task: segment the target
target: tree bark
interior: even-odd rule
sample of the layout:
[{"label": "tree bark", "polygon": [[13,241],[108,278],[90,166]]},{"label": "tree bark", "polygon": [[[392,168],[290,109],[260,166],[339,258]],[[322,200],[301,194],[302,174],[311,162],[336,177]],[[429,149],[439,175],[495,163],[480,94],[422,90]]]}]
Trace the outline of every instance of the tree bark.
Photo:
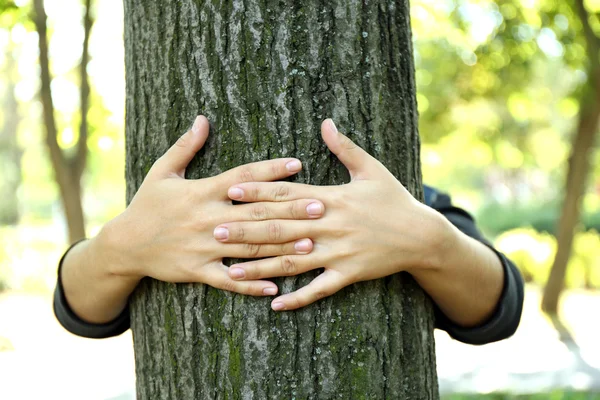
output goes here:
[{"label": "tree bark", "polygon": [[[125,39],[127,80],[126,155],[127,199],[131,200],[154,161],[184,132],[197,114],[205,114],[213,124],[208,142],[187,170],[188,179],[212,176],[243,163],[279,157],[299,157],[306,167],[295,181],[321,185],[347,183],[348,173],[321,142],[319,127],[322,120],[332,116],[340,128],[382,162],[416,197],[422,196],[413,59],[408,1],[291,1],[225,0],[221,1],[125,0]],[[433,316],[430,300],[406,273],[355,285],[297,312],[274,313],[269,306],[270,299],[242,296],[195,284],[171,284],[145,279],[131,299],[131,318],[135,349],[138,399],[350,399],[375,398],[438,399],[433,332]],[[318,272],[276,280],[283,293],[307,284]]]},{"label": "tree bark", "polygon": [[599,58],[600,40],[593,31],[589,23],[589,15],[585,8],[583,0],[576,0],[576,10],[581,20],[586,41],[589,64],[588,73],[588,85],[580,101],[580,109],[578,119],[577,129],[574,135],[565,188],[565,196],[556,235],[557,241],[557,251],[544,291],[542,299],[542,309],[549,314],[557,314],[559,301],[564,285],[568,263],[572,249],[572,244],[576,229],[580,221],[582,200],[590,170],[590,158],[600,119],[600,62]]},{"label": "tree bark", "polygon": [[88,150],[87,146],[88,132],[88,114],[90,106],[90,88],[89,77],[87,71],[89,60],[89,44],[92,26],[94,22],[91,15],[92,0],[84,0],[84,8],[83,23],[84,33],[84,37],[82,45],[81,61],[79,66],[80,80],[80,117],[79,136],[77,144],[77,150],[73,166],[73,174],[81,179],[87,163]]},{"label": "tree bark", "polygon": [[39,39],[41,80],[40,97],[43,109],[43,116],[46,135],[46,142],[59,191],[68,227],[69,241],[73,243],[85,237],[85,222],[81,196],[81,180],[87,158],[87,113],[89,106],[89,83],[86,69],[89,57],[89,38],[93,22],[90,15],[90,0],[86,0],[85,4],[84,27],[84,39],[82,49],[82,57],[80,69],[81,83],[80,109],[81,113],[80,134],[77,145],[77,150],[73,157],[67,157],[63,152],[58,143],[58,131],[54,114],[54,108],[51,89],[52,76],[51,76],[48,52],[47,19],[43,0],[34,0],[34,20]]},{"label": "tree bark", "polygon": [[589,160],[594,143],[600,117],[600,101],[597,97],[600,93],[593,90],[593,96],[590,102],[582,102],[578,125],[574,138],[569,163],[565,192],[565,196],[556,235],[557,241],[557,251],[544,291],[542,299],[542,309],[549,314],[557,314],[560,296],[563,291],[567,268],[572,249],[572,244],[576,229],[580,221],[582,200],[590,170],[590,164]]}]

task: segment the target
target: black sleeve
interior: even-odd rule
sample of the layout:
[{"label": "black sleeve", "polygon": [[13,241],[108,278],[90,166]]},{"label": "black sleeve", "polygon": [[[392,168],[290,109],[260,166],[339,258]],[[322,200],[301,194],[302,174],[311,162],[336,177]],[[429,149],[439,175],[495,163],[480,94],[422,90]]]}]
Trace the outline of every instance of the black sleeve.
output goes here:
[{"label": "black sleeve", "polygon": [[63,261],[69,250],[79,242],[77,242],[70,247],[64,254],[59,262],[57,282],[54,294],[53,307],[56,318],[63,327],[70,332],[76,335],[89,338],[106,338],[119,335],[127,330],[130,326],[129,311],[128,307],[116,318],[112,321],[102,324],[95,324],[84,321],[76,315],[70,307],[65,296],[61,278],[61,272]]},{"label": "black sleeve", "polygon": [[523,281],[520,273],[514,264],[504,255],[496,250],[483,236],[476,226],[473,217],[465,211],[452,205],[450,197],[437,191],[430,205],[443,215],[462,232],[486,245],[498,255],[504,270],[504,284],[499,301],[491,317],[486,321],[478,326],[466,328],[454,323],[435,305],[436,327],[445,331],[455,339],[468,344],[484,344],[505,339],[513,335],[519,324],[523,307],[524,293]]}]

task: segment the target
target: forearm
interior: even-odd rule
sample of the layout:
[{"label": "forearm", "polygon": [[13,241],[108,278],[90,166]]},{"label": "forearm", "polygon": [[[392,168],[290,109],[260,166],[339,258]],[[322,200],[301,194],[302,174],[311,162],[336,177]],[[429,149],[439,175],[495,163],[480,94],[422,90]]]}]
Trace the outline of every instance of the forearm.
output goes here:
[{"label": "forearm", "polygon": [[420,285],[431,297],[445,315],[457,325],[468,327],[479,325],[489,319],[495,310],[501,295],[504,284],[504,272],[500,259],[492,250],[482,243],[462,233],[447,220],[440,215],[440,222],[434,234],[436,243],[431,250],[431,256],[425,264],[409,270]]},{"label": "forearm", "polygon": [[127,304],[128,298],[139,282],[139,278],[128,277],[114,274],[111,263],[115,261],[111,259],[110,241],[103,235],[107,234],[103,231],[95,238],[81,242],[73,247],[64,257],[61,270],[61,277],[64,293],[70,308],[78,317],[87,322],[97,324],[105,323],[113,320],[122,313]]}]

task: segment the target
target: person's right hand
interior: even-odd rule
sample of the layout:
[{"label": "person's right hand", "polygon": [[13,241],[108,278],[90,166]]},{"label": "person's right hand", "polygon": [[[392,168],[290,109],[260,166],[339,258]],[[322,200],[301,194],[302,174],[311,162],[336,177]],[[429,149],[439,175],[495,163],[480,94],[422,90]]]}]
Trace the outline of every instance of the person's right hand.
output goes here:
[{"label": "person's right hand", "polygon": [[261,221],[269,219],[304,219],[319,218],[324,213],[324,204],[317,200],[305,199],[283,202],[271,202],[233,205],[227,193],[229,187],[238,183],[260,181],[272,181],[285,178],[299,172],[302,167],[299,160],[291,158],[271,160],[241,166],[214,177],[197,180],[184,180],[185,170],[188,164],[205,143],[209,132],[209,121],[201,115],[195,121],[192,129],[183,135],[153,166],[126,211],[107,224],[98,236],[104,259],[113,274],[138,280],[146,276],[169,282],[199,282],[221,289],[257,296],[277,294],[277,285],[265,280],[237,281],[228,276],[228,267],[223,264],[222,258],[257,258],[281,255],[306,254],[312,252],[313,242],[307,238],[285,244],[249,244],[227,245],[215,240],[213,236],[215,227],[225,222],[236,221]]}]

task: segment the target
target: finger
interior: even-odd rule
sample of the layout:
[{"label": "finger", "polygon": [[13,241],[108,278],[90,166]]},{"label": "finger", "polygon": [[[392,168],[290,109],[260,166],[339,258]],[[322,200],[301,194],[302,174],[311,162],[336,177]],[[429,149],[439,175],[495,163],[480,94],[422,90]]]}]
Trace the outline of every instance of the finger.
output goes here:
[{"label": "finger", "polygon": [[191,129],[179,138],[175,144],[161,157],[155,163],[149,173],[150,176],[160,177],[164,177],[170,174],[176,174],[183,178],[184,176],[186,167],[196,154],[204,145],[208,136],[209,130],[209,123],[205,116],[197,116]]},{"label": "finger", "polygon": [[322,197],[327,191],[328,186],[316,186],[286,182],[253,182],[249,183],[238,184],[228,189],[228,194],[229,198],[236,201],[251,202],[265,201],[272,202],[282,202],[301,199]]},{"label": "finger", "polygon": [[314,223],[310,221],[280,220],[267,220],[269,221],[249,222],[232,222],[220,225],[216,227],[213,233],[214,238],[220,242],[225,243],[250,243],[265,244],[284,243],[307,237],[312,237],[311,233],[314,229]]},{"label": "finger", "polygon": [[307,238],[296,241],[280,244],[221,244],[217,250],[217,254],[227,258],[259,258],[286,255],[292,255],[307,254],[311,252],[313,248],[313,241]]},{"label": "finger", "polygon": [[252,280],[246,281],[237,281],[230,278],[228,274],[228,267],[222,264],[219,265],[215,264],[215,265],[204,268],[202,281],[211,286],[216,288],[246,295],[259,296],[268,296],[277,294],[278,290],[277,286],[273,282],[267,281]]},{"label": "finger", "polygon": [[246,182],[252,182],[273,181],[286,178],[297,173],[302,169],[302,165],[300,161],[294,158],[283,158],[281,159],[269,160],[243,165],[232,169],[221,174],[216,177],[218,183],[225,189],[233,185]]},{"label": "finger", "polygon": [[322,138],[328,147],[348,169],[353,180],[368,178],[370,173],[374,173],[379,167],[379,162],[370,155],[346,136],[338,132],[334,122],[330,119],[326,119],[321,126]]},{"label": "finger", "polygon": [[317,200],[305,199],[283,202],[261,202],[249,204],[243,204],[232,206],[226,218],[232,221],[261,221],[275,219],[293,219],[297,220],[318,218],[322,216],[324,212],[324,204]]},{"label": "finger", "polygon": [[271,306],[274,311],[294,310],[308,305],[319,300],[332,295],[340,290],[347,285],[342,275],[338,272],[327,268],[323,273],[318,276],[310,283],[306,286],[296,291],[279,297],[273,300]]},{"label": "finger", "polygon": [[310,257],[298,255],[287,255],[276,257],[260,260],[247,262],[231,265],[229,271],[229,276],[238,280],[250,280],[297,275],[320,267],[322,264],[318,258],[313,256]]}]

